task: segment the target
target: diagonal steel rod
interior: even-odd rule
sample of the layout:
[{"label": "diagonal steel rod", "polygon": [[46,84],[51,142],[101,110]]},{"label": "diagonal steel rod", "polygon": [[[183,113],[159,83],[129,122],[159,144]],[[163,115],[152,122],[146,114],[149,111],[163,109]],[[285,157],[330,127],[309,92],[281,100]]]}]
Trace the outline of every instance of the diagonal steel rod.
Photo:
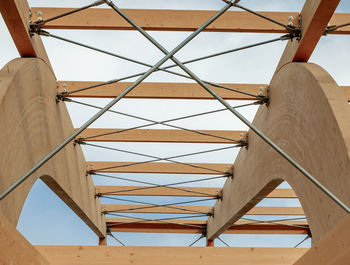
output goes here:
[{"label": "diagonal steel rod", "polygon": [[30,176],[62,149],[75,138],[84,130],[105,113],[109,109],[112,107],[144,80],[176,53],[181,49],[201,32],[208,26],[218,18],[227,10],[231,7],[232,3],[230,2],[196,30],[169,53],[164,57],[145,73],[134,82],[120,94],[116,97],[101,110],[91,118],[79,128],[48,154],[44,157],[22,176],[16,181],[8,187],[5,191],[0,194],[0,201],[4,198],[19,185]]},{"label": "diagonal steel rod", "polygon": [[110,236],[123,246],[125,246],[125,244],[123,243],[110,232],[109,232],[106,234]]},{"label": "diagonal steel rod", "polygon": [[307,235],[303,240],[294,246],[294,248],[297,248],[299,246],[308,239],[311,238],[310,235]]},{"label": "diagonal steel rod", "polygon": [[[166,123],[180,120],[211,114],[228,110],[226,108],[195,114],[190,115],[163,121],[159,122],[152,120],[125,113],[112,110],[107,110],[110,112],[121,115],[145,121],[151,122],[151,123],[143,125],[133,127],[125,129],[116,130],[111,132],[100,134],[95,135],[83,138],[78,138],[78,141],[82,141],[98,137],[114,134],[132,130],[148,127],[155,125],[161,125],[182,130],[191,132],[216,138],[224,139],[230,141],[237,143],[242,141],[228,138],[208,133],[173,125]],[[66,98],[63,100],[70,102],[75,103],[94,108],[99,109],[103,109],[100,107]],[[256,102],[233,106],[233,108],[239,108],[249,106],[262,104],[262,101],[254,101]]]},{"label": "diagonal steel rod", "polygon": [[228,247],[230,247],[230,245],[229,245],[223,240],[218,236],[217,239],[222,242],[222,243]]},{"label": "diagonal steel rod", "polygon": [[[149,67],[153,66],[152,65],[133,59],[110,52],[85,44],[74,41],[51,33],[43,30],[36,32],[36,33],[42,36],[50,37],[76,45],[83,47],[118,58],[138,64]],[[182,62],[183,64],[187,64],[203,60],[222,55],[239,51],[246,49],[255,47],[283,40],[291,39],[290,35],[288,34],[277,38],[257,43],[217,53]],[[239,93],[254,97],[259,98],[259,96],[243,91],[232,88],[219,84],[214,83],[209,81],[203,81],[214,86],[219,87]],[[162,71],[171,74],[183,77],[189,79],[193,79],[186,75],[177,72],[166,70],[172,68],[178,66],[175,64],[166,67],[160,68],[155,71]],[[86,90],[84,87],[83,90],[81,89],[66,92],[65,94],[66,96],[74,93]],[[119,80],[112,83],[121,81],[129,78],[130,77],[126,77],[121,79],[116,79]],[[96,86],[92,86],[87,88],[88,89],[97,87]],[[110,84],[110,80],[106,83]],[[132,75],[131,77],[135,77],[135,75]],[[138,74],[141,75],[142,73]]]},{"label": "diagonal steel rod", "polygon": [[[190,215],[174,217],[173,216],[171,217],[164,218],[150,219],[138,217],[127,215],[120,214],[116,213],[107,213],[107,215],[110,215],[119,217],[128,218],[137,219],[145,221],[157,221],[155,222],[167,220],[186,219],[202,217],[206,217],[208,215],[206,214],[201,214],[203,215],[198,214],[194,215]],[[119,224],[109,223],[110,228],[111,227],[120,225]],[[124,224],[126,223],[122,223],[120,224]]]},{"label": "diagonal steel rod", "polygon": [[92,7],[102,5],[100,4],[104,4],[104,2],[103,0],[99,0],[97,1],[96,1],[91,4],[84,6],[80,8],[75,9],[68,12],[63,13],[59,15],[49,18],[45,20],[39,20],[33,23],[32,25],[40,28],[46,24],[47,23],[60,18],[76,13]]},{"label": "diagonal steel rod", "polygon": [[196,155],[201,154],[218,151],[224,150],[236,147],[241,147],[241,145],[240,145],[225,147],[214,149],[203,151],[187,154],[175,156],[167,158],[161,158],[156,156],[148,155],[130,151],[114,148],[91,144],[83,142],[82,144],[95,147],[102,148],[109,150],[127,153],[151,158],[155,158],[154,160],[150,160],[146,161],[130,163],[117,166],[102,168],[96,169],[91,171],[98,171],[107,169],[124,167],[129,166],[135,165],[144,164],[160,161],[167,161],[178,164],[185,165],[192,167],[199,168],[215,172],[222,173],[226,173],[221,171],[215,170],[211,168],[200,166],[189,163],[181,162],[173,160],[171,159],[176,158],[180,158],[182,157]]},{"label": "diagonal steel rod", "polygon": [[205,237],[203,236],[205,235],[202,235],[192,243],[188,246],[191,247],[195,244],[200,240]]},{"label": "diagonal steel rod", "polygon": [[187,208],[175,207],[178,205],[188,204],[190,203],[207,201],[212,200],[216,200],[216,198],[202,199],[173,203],[163,204],[158,204],[143,202],[134,200],[118,198],[107,196],[102,196],[100,197],[105,198],[120,201],[150,205],[148,206],[137,207],[135,204],[136,207],[115,211],[110,211],[113,212],[118,212],[140,210],[144,209],[159,208],[161,207],[173,209],[178,209],[190,212],[195,212],[205,214],[205,213],[199,211],[186,209]]},{"label": "diagonal steel rod", "polygon": [[[185,184],[199,182],[211,180],[222,178],[226,178],[229,176],[227,175],[223,175],[221,176],[212,177],[201,179],[193,180],[174,183],[161,185],[157,185],[158,188],[159,187],[168,187]],[[137,183],[141,183],[151,185],[155,185],[157,184],[151,184],[147,182],[135,180],[125,178],[114,176],[104,174],[96,173],[95,172],[91,174],[95,175],[109,178],[116,179],[133,182]]]},{"label": "diagonal steel rod", "polygon": [[[269,145],[290,163],[301,173],[308,179],[313,183],[320,189],[344,210],[348,213],[350,213],[350,208],[346,205],[335,195],[322,184],[313,176],[298,163],[266,136],[257,128],[243,116],[237,111],[230,106],[230,104],[222,98],[190,70],[179,61],[173,56],[171,56],[171,60],[175,63],[185,72],[190,76],[208,92],[214,97],[237,117],[253,131],[263,140]],[[129,23],[132,25],[144,36],[153,44],[161,50],[165,55],[170,53],[152,37],[145,31],[140,27],[116,6],[115,6],[110,0],[108,4]]]}]

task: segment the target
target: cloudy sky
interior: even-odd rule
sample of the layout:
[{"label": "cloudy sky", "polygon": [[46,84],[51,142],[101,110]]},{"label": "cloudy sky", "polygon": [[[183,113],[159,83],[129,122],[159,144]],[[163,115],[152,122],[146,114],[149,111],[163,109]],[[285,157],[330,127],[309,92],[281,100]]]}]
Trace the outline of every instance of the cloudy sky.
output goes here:
[{"label": "cloudy sky", "polygon": [[[70,244],[95,245],[98,239],[90,229],[40,181],[37,181],[29,195],[17,228],[34,244]],[[272,44],[206,60],[187,66],[202,79],[220,83],[269,83],[286,43],[281,41]],[[104,81],[147,70],[147,68],[124,61],[50,38],[42,37],[58,80],[95,81]],[[162,58],[163,54],[136,31],[47,30],[57,35],[148,63],[153,64]],[[222,108],[220,104],[212,100],[159,100],[123,99],[113,109],[159,121],[191,114]],[[282,34],[212,33],[205,32],[199,35],[179,52],[175,56],[182,61],[275,38]],[[325,68],[340,85],[350,85],[350,67],[349,36],[330,35],[322,38],[310,61],[318,64]],[[221,0],[151,0],[145,1],[133,0],[115,2],[122,8],[176,9],[218,10],[225,6]],[[220,145],[209,144],[160,144],[138,143],[109,143],[108,146],[164,157],[215,148]],[[172,124],[192,129],[242,130],[247,128],[230,113],[226,112],[177,122]],[[121,233],[116,236],[127,245],[169,245],[186,246],[193,242],[199,235],[181,235],[125,234]],[[291,247],[302,240],[304,236],[292,236],[222,235],[223,239],[233,246],[270,246]],[[300,11],[305,0],[242,0],[240,4],[257,11]],[[99,150],[92,148],[83,148],[87,161],[145,161],[143,157]],[[100,128],[127,128],[144,124],[144,122],[107,113],[90,127]],[[3,52],[0,57],[0,68],[18,55],[4,24],[0,17],[0,48]],[[238,150],[231,150],[178,160],[185,162],[233,163]],[[149,33],[169,51],[188,36],[190,32],[153,32]],[[166,177],[155,174],[132,174],[132,178],[162,184],[204,177],[171,175]],[[79,105],[67,104],[75,127],[79,127],[97,111]],[[61,1],[30,0],[30,6],[63,7],[79,7],[93,2],[79,0]],[[157,72],[145,80],[151,82],[189,82],[188,79]],[[279,200],[265,199],[259,206],[280,205],[299,206],[297,200]],[[126,185],[137,185],[132,183],[94,177],[95,184]],[[252,121],[257,107],[248,107],[239,111]],[[102,106],[111,99],[79,99],[80,101]],[[350,12],[350,2],[343,0],[339,6],[337,12]],[[224,181],[213,181],[195,184],[203,186],[222,186]],[[148,202],[159,203],[169,202],[153,198],[137,198]],[[232,106],[247,103],[246,101],[231,101]],[[108,240],[109,245],[119,245],[112,239]],[[204,240],[195,245],[204,246]],[[118,174],[118,176],[131,177],[126,174]],[[308,241],[302,246],[309,246]],[[165,128],[153,126],[152,128]],[[220,247],[220,242],[215,243]]]}]

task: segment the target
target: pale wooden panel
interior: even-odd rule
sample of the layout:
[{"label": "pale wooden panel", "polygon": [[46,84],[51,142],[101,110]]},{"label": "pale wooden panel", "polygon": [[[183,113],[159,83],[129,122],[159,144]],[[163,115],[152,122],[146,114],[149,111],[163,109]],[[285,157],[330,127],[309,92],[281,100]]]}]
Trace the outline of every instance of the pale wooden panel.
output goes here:
[{"label": "pale wooden panel", "polygon": [[[184,214],[193,214],[197,212],[206,213],[211,213],[214,207],[204,206],[199,206],[177,205],[172,205],[177,209],[166,207],[153,207],[149,205],[135,204],[102,204],[102,211],[107,212],[114,212],[147,213],[151,213]],[[304,215],[303,209],[300,207],[256,207],[245,213],[248,215]],[[141,209],[135,209],[139,207]]]},{"label": "pale wooden panel", "polygon": [[[216,11],[190,10],[163,10],[141,9],[124,9],[123,11],[135,21],[140,26],[146,30],[194,31],[212,16],[218,12]],[[97,9],[90,9],[47,23],[43,28],[52,29],[87,29],[122,30],[133,30],[135,29],[111,9],[105,9],[99,8]],[[206,31],[221,32],[254,32],[283,33],[287,31],[280,26],[243,11],[227,11],[217,20],[207,27]],[[43,20],[71,10],[66,8],[58,8],[36,7],[31,9],[34,15],[33,20],[37,20],[36,12],[41,11]],[[298,25],[298,13],[294,12],[261,12],[261,13],[285,24],[289,23],[288,16],[294,16],[293,23]]]},{"label": "pale wooden panel", "polygon": [[[128,164],[135,163],[137,162],[112,162],[89,161],[87,164],[87,168],[95,172],[128,173],[156,173],[179,174],[212,174],[217,175],[224,174],[222,172],[226,172],[232,166],[229,164],[224,164],[202,163],[191,163],[194,165],[208,168],[221,172],[217,172],[205,169],[197,168],[185,165],[173,163],[154,163],[140,164],[129,166],[122,166]],[[102,169],[103,168],[108,168],[110,167],[116,167],[118,168]],[[117,167],[121,165],[122,167]]]},{"label": "pale wooden panel", "polygon": [[[153,129],[141,129],[133,130],[117,133],[112,133],[121,129],[111,129],[89,128],[84,131],[81,135],[82,138],[91,137],[93,138],[85,139],[83,141],[93,141],[116,142],[156,142],[179,143],[236,143],[232,141],[205,135],[187,131],[181,130]],[[242,133],[242,139],[245,139],[246,135],[246,131],[212,130],[198,130],[204,133],[235,140],[239,141]],[[102,135],[104,136],[94,137],[95,135],[107,134],[109,135]]]},{"label": "pale wooden panel", "polygon": [[25,238],[22,234],[18,232],[14,226],[7,220],[5,216],[0,215],[0,264],[5,265],[49,265],[49,262],[39,253],[37,249],[32,246]]},{"label": "pale wooden panel", "polygon": [[[276,143],[291,157],[298,162],[323,185],[333,192],[339,199],[349,206],[350,202],[350,193],[345,191],[350,190],[350,125],[349,121],[350,113],[349,105],[344,99],[344,94],[329,74],[320,67],[314,64],[302,63],[291,63],[284,65],[275,75],[270,85],[271,93],[271,101],[269,107],[260,107],[253,122],[255,126]],[[248,132],[249,143],[252,148],[242,149],[238,155],[234,164],[234,180],[227,179],[223,189],[223,199],[215,203],[214,217],[210,217],[208,221],[208,232],[209,238],[213,238],[222,232],[261,200],[284,180],[290,183],[297,195],[302,205],[309,223],[314,242],[316,242],[347,214],[313,183],[312,183],[274,150],[265,143],[254,132]]]},{"label": "pale wooden panel", "polygon": [[107,265],[122,264],[147,265],[209,265],[291,265],[301,256],[307,251],[307,249],[297,248],[229,248],[219,247],[215,248],[197,247],[136,247],[102,246],[35,246],[39,251],[50,263],[50,265]]}]

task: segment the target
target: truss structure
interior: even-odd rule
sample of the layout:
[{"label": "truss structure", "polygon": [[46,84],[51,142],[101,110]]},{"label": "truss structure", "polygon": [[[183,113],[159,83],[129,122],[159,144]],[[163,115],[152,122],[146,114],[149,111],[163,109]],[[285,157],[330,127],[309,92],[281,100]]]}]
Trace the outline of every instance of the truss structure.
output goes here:
[{"label": "truss structure", "polygon": [[[321,37],[327,35],[350,33],[350,13],[334,13],[341,0],[306,0],[302,12],[259,12],[246,7],[243,0],[223,0],[221,9],[216,11],[184,10],[120,9],[116,0],[99,0],[77,9],[41,7],[30,8],[26,0],[1,0],[0,11],[21,57],[11,61],[0,71],[0,146],[2,151],[0,155],[0,258],[1,264],[219,264],[317,264],[332,265],[349,264],[350,248],[349,233],[350,229],[350,86],[339,86],[322,67],[308,62]],[[32,246],[15,228],[28,193],[38,178],[42,179],[91,229],[99,239],[99,246]],[[189,68],[189,64],[269,44],[284,41],[286,45],[270,84],[234,84],[204,80]],[[103,82],[57,80],[41,38],[48,38],[146,67],[147,70]],[[163,54],[162,58],[153,64],[135,59],[57,34],[55,29],[123,30],[137,31]],[[217,100],[222,107],[160,120],[114,109],[124,98],[134,99],[181,100]],[[204,31],[209,32],[233,32],[276,33],[274,38],[183,61],[176,58],[178,52]],[[221,234],[260,234],[305,235],[305,240],[290,248],[231,248]],[[167,233],[198,234],[197,239],[186,247],[131,247],[118,237],[119,233]],[[227,112],[245,124],[249,130],[194,129],[176,122]],[[151,149],[135,150],[114,145],[116,143],[164,143],[170,146],[189,144],[206,144],[206,149],[196,149],[178,154],[154,155]],[[98,128],[90,126],[105,113],[138,121],[141,125],[126,127]],[[188,36],[171,50],[166,49],[149,31],[189,31]],[[125,154],[139,158],[132,161],[86,161],[83,150],[114,153],[113,158]],[[66,105],[92,109],[96,113],[78,128],[74,127]],[[238,152],[236,159],[230,163],[197,162],[192,158],[234,150]],[[256,207],[265,199],[299,199],[301,207]],[[145,82],[146,78],[159,71],[189,82]],[[177,175],[179,180],[159,183],[151,179],[137,178],[137,174],[170,176]],[[239,110],[255,105],[258,109],[253,122],[242,115]],[[112,98],[105,107],[87,102],[84,98]],[[114,180],[115,185],[94,185],[95,178]],[[312,239],[311,249],[296,248],[307,239]],[[203,237],[206,241],[206,247],[192,247]],[[120,246],[107,246],[107,239],[116,241]],[[221,187],[207,184],[216,181],[224,183]],[[285,180],[291,188],[278,188]],[[232,104],[236,100],[245,100],[245,104]],[[224,244],[226,248],[213,247],[217,243]]]}]

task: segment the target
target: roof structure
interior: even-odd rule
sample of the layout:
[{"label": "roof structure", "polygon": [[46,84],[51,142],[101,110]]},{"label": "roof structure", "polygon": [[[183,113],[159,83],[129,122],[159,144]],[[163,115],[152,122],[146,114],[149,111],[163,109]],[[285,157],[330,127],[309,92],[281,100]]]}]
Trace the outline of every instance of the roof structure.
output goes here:
[{"label": "roof structure", "polygon": [[[137,9],[122,9],[117,1],[99,0],[77,8],[57,7],[30,7],[26,0],[2,0],[0,4],[0,11],[20,56],[6,64],[0,72],[0,148],[5,151],[0,153],[0,260],[2,264],[249,264],[267,264],[348,264],[350,220],[350,86],[339,86],[331,75],[319,65],[308,62],[323,35],[329,38],[350,33],[350,14],[335,12],[341,0],[306,0],[300,12],[256,11],[242,0],[217,0],[217,10]],[[95,246],[32,245],[16,228],[27,196],[37,179],[41,180],[95,233],[99,243]],[[250,83],[226,81],[244,63],[232,63],[231,56],[222,66],[217,59],[243,52],[242,60],[251,50],[267,46],[284,48],[269,81],[258,84],[249,73]],[[285,241],[297,235],[303,237],[287,248],[277,247],[248,248],[239,240],[231,247],[236,235],[282,235]],[[70,72],[71,80],[62,78],[55,57],[74,56],[74,52],[65,54],[68,46],[88,53],[78,60],[64,63],[78,65]],[[232,46],[229,34],[256,33],[256,41]],[[167,246],[168,234],[184,235],[179,247]],[[90,43],[79,39],[79,32],[87,35],[91,31],[104,33],[100,40],[94,33]],[[103,56],[123,62],[117,65],[101,63],[97,58]],[[124,40],[126,54],[110,47],[110,42],[121,49]],[[97,72],[105,81],[91,80]],[[139,247],[137,237],[148,238]],[[123,37],[114,38],[115,31]],[[195,40],[206,33],[206,38]]]}]

